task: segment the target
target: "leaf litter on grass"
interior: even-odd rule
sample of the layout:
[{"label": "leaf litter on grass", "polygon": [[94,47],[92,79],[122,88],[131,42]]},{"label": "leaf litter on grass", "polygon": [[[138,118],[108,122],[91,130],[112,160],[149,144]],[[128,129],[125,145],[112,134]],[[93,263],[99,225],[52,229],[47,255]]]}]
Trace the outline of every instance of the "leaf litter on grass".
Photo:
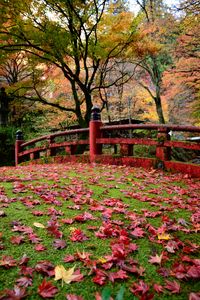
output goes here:
[{"label": "leaf litter on grass", "polygon": [[[167,299],[171,297],[175,299],[199,299],[200,258],[198,258],[199,248],[200,212],[199,207],[200,181],[178,174],[169,174],[158,171],[148,171],[121,166],[86,165],[82,164],[55,165],[28,166],[13,168],[1,168],[0,197],[0,211],[4,212],[0,217],[1,224],[0,229],[0,299],[39,299],[44,298],[67,299],[103,299],[106,287],[111,298],[115,299],[121,286],[125,284],[123,299]],[[59,284],[59,279],[68,284],[67,288]]]}]

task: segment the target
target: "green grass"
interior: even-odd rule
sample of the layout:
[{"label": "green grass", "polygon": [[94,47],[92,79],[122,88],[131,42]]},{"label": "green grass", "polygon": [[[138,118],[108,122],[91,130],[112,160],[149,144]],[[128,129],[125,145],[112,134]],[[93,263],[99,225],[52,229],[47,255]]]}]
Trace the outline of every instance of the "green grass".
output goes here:
[{"label": "green grass", "polygon": [[[191,216],[199,211],[199,203],[196,198],[200,191],[200,185],[199,180],[185,179],[180,175],[157,172],[148,172],[141,169],[135,169],[126,167],[74,164],[64,164],[62,165],[51,165],[29,166],[14,168],[1,168],[0,195],[0,211],[4,211],[7,216],[0,217],[0,243],[1,247],[0,254],[0,294],[7,289],[13,289],[17,279],[23,276],[19,274],[20,269],[19,265],[7,269],[2,266],[1,260],[4,255],[9,255],[18,261],[25,253],[30,259],[27,266],[34,267],[40,261],[47,260],[52,262],[54,266],[62,264],[66,269],[76,266],[84,276],[84,280],[80,282],[73,282],[62,287],[61,282],[45,277],[60,289],[55,299],[66,299],[65,294],[76,294],[82,296],[84,300],[95,299],[95,292],[101,293],[107,285],[114,299],[122,286],[125,286],[124,300],[141,298],[132,294],[129,288],[136,282],[142,280],[150,286],[150,293],[154,293],[154,299],[188,299],[190,292],[199,292],[200,288],[198,278],[191,278],[180,280],[174,276],[172,271],[166,279],[158,273],[160,267],[172,270],[175,263],[180,262],[181,255],[186,255],[193,259],[198,259],[198,251],[188,252],[183,250],[192,243],[200,245],[197,223],[191,221]],[[93,263],[112,254],[112,243],[119,243],[120,236],[101,239],[95,235],[102,227],[111,222],[113,231],[125,230],[131,242],[137,244],[138,250],[128,254],[125,258],[125,264],[129,265],[130,259],[136,260],[138,268],[144,268],[143,275],[127,272],[128,280],[117,280],[113,283],[107,279],[103,287],[93,282],[94,272],[80,260],[70,263],[63,262],[63,258],[67,255],[73,255],[79,252],[89,252]],[[63,213],[54,217],[59,224],[59,228],[67,245],[64,249],[55,249],[52,244],[57,238],[49,234],[45,228],[38,228],[34,226],[34,222],[38,222],[46,226],[51,217],[50,212],[53,208]],[[29,226],[40,239],[46,250],[41,252],[35,251],[35,245],[29,241],[27,234],[12,231],[14,221]],[[168,252],[165,247],[168,241],[158,239],[157,235],[153,236],[147,228],[151,225],[157,230],[164,228],[166,233],[170,234],[172,241],[179,241],[183,244],[173,253]],[[37,290],[44,277],[34,270],[33,285],[27,288],[27,300],[43,299],[38,295]],[[73,224],[64,224],[61,219],[72,219],[85,212],[91,213],[96,219],[83,222],[74,221]],[[73,229],[81,229],[90,240],[80,242],[71,242],[70,237]],[[181,287],[180,293],[173,294],[165,288],[165,279],[178,282]],[[162,262],[161,266],[149,262],[150,257],[156,254],[160,255],[164,252],[168,259]],[[11,237],[24,235],[24,242],[19,245],[11,244]],[[134,237],[131,233],[135,227],[140,227],[144,233],[144,237]],[[153,283],[162,284],[163,291],[160,295],[153,290]],[[94,203],[101,205],[102,211],[89,210]],[[114,263],[112,269],[106,271],[107,273],[117,271],[121,268]],[[45,212],[42,216],[32,215],[35,210]],[[33,202],[36,200],[40,201],[37,205],[29,206],[24,204]],[[158,216],[145,216],[145,213],[150,213],[159,212]],[[98,262],[96,268],[102,270],[102,263]],[[105,218],[104,213],[110,212],[112,216]],[[180,224],[179,219],[185,220],[186,226]],[[79,205],[79,209],[72,209],[74,205]],[[124,208],[115,211],[117,205]],[[96,226],[95,230],[90,230],[89,226]],[[120,220],[123,225],[116,225]],[[111,203],[116,200],[116,205]],[[188,263],[183,263],[187,267]]]}]

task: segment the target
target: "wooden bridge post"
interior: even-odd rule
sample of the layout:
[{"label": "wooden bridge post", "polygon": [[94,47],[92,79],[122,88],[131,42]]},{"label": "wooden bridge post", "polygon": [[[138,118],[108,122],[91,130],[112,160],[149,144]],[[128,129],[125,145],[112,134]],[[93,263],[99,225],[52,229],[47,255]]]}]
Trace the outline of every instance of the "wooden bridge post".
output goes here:
[{"label": "wooden bridge post", "polygon": [[91,120],[89,126],[89,138],[90,156],[90,161],[92,162],[96,161],[95,160],[96,155],[102,154],[102,145],[100,145],[96,143],[96,139],[101,137],[101,133],[100,128],[102,126],[100,110],[99,107],[95,106],[92,109]]},{"label": "wooden bridge post", "polygon": [[56,154],[56,150],[53,148],[51,148],[51,144],[55,143],[54,142],[54,137],[49,136],[47,141],[48,143],[48,147],[49,147],[46,152],[47,156],[48,157],[57,155]]},{"label": "wooden bridge post", "polygon": [[17,166],[20,162],[19,153],[21,149],[21,144],[23,144],[24,143],[23,134],[21,130],[18,130],[16,133],[15,151],[15,165]]},{"label": "wooden bridge post", "polygon": [[133,145],[125,144],[121,144],[120,147],[120,154],[123,156],[133,156]]},{"label": "wooden bridge post", "polygon": [[157,136],[158,144],[156,147],[156,157],[158,161],[158,163],[170,160],[170,156],[171,150],[169,147],[167,147],[164,145],[165,141],[170,140],[169,129],[165,127],[160,127],[159,129],[158,127],[158,132]]}]

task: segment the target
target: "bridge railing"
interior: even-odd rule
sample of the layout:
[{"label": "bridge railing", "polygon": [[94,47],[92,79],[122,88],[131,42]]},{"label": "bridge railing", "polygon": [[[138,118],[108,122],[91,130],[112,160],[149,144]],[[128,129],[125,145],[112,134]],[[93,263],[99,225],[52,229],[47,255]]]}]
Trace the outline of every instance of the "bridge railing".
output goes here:
[{"label": "bridge railing", "polygon": [[[16,158],[16,165],[25,160],[32,160],[43,157],[55,156],[60,153],[59,150],[62,149],[62,154],[68,154],[67,159],[74,157],[77,152],[77,148],[82,145],[87,151],[89,162],[97,162],[121,164],[127,164],[135,166],[152,167],[157,167],[178,170],[178,171],[196,174],[200,177],[200,165],[191,166],[191,164],[181,164],[171,159],[173,149],[183,149],[195,151],[199,154],[200,146],[197,136],[200,136],[200,127],[175,125],[147,124],[135,124],[104,126],[100,119],[100,112],[91,114],[93,115],[88,128],[69,130],[52,134],[37,138],[28,142],[24,142],[20,131],[17,135],[15,152]],[[153,147],[155,154],[153,158],[146,157],[140,150],[140,157],[136,157],[134,151],[137,145]],[[112,145],[117,146],[118,153],[108,153],[108,145]],[[188,140],[191,136],[195,137],[194,142]],[[144,133],[142,138],[138,132]]]},{"label": "bridge railing", "polygon": [[22,132],[18,131],[16,135],[15,155],[15,159],[16,165],[25,160],[32,160],[37,159],[43,157],[48,157],[57,155],[58,150],[62,149],[62,152],[69,155],[73,155],[76,153],[78,145],[88,145],[89,143],[88,137],[89,129],[87,128],[81,128],[83,129],[66,130],[68,131],[58,132],[50,135],[46,135],[32,140],[24,143]]},{"label": "bridge railing", "polygon": [[[104,145],[107,144],[119,144],[121,147],[121,154],[128,156],[132,156],[134,152],[133,151],[133,145],[139,145],[156,146],[156,158],[163,160],[171,160],[171,148],[179,148],[193,150],[200,150],[200,143],[191,141],[182,135],[182,140],[176,140],[177,132],[186,133],[190,135],[200,133],[200,127],[190,126],[171,125],[149,124],[141,124],[137,125],[131,124],[129,125],[122,125],[108,126],[104,126],[100,128],[101,132],[101,137],[97,138],[97,143]],[[130,131],[126,136],[130,137],[105,137],[106,133],[110,133],[113,131]],[[146,131],[146,137],[138,138],[136,131],[141,130]],[[154,138],[149,137],[153,134],[148,134],[147,131],[154,132]],[[198,141],[200,142],[200,137]],[[173,141],[172,138],[172,134],[173,136]]]}]

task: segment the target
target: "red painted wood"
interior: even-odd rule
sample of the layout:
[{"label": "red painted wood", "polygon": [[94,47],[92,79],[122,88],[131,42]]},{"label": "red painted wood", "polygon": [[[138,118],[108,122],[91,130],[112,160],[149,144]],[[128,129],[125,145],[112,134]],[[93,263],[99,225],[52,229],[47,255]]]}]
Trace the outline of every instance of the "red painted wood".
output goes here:
[{"label": "red painted wood", "polygon": [[101,154],[101,150],[102,148],[100,144],[97,144],[96,139],[101,137],[101,133],[100,128],[102,126],[102,122],[97,120],[92,120],[91,122],[90,120],[89,135],[90,152],[90,156],[91,162],[94,160],[96,155]]},{"label": "red painted wood", "polygon": [[146,145],[153,146],[151,145],[156,145],[159,143],[155,140],[151,139],[133,138],[99,138],[95,141],[99,144],[111,144],[109,145],[116,144],[124,144],[129,145],[127,144],[134,145],[138,144],[141,145]]},{"label": "red painted wood", "polygon": [[87,145],[89,144],[89,140],[79,140],[75,141],[71,141],[67,142],[55,143],[49,145],[50,148],[56,148],[68,146],[73,145]]},{"label": "red painted wood", "polygon": [[120,130],[136,129],[140,129],[159,130],[163,130],[165,129],[169,131],[180,131],[187,132],[185,131],[194,132],[200,132],[200,127],[192,126],[174,125],[170,125],[152,124],[127,124],[125,125],[113,125],[103,126],[101,127],[101,131],[105,131]]},{"label": "red painted wood", "polygon": [[89,128],[83,128],[81,129],[77,129],[64,131],[56,133],[49,135],[43,136],[32,140],[22,144],[21,146],[24,147],[29,146],[43,140],[48,140],[56,138],[56,137],[65,136],[73,135],[74,134],[87,133],[89,132]]},{"label": "red painted wood", "polygon": [[175,147],[187,149],[196,150],[200,150],[200,143],[187,142],[179,141],[165,141],[164,144],[164,146],[169,147]]},{"label": "red painted wood", "polygon": [[[175,125],[145,124],[131,124],[125,125],[103,126],[100,120],[95,120],[90,122],[90,127],[81,129],[70,130],[40,137],[31,141],[25,143],[21,141],[16,142],[15,152],[16,166],[23,157],[28,155],[33,159],[37,158],[41,151],[45,151],[50,160],[60,162],[58,161],[63,161],[63,157],[59,159],[59,156],[52,157],[52,155],[56,154],[56,148],[65,147],[66,151],[71,155],[66,156],[66,161],[73,160],[77,162],[77,156],[73,155],[77,145],[81,145],[90,144],[90,154],[89,156],[90,162],[97,162],[113,164],[123,164],[133,166],[141,166],[147,168],[154,167],[160,160],[167,170],[177,171],[189,174],[191,176],[195,177],[200,177],[200,166],[198,165],[170,161],[170,152],[172,147],[195,150],[200,150],[200,143],[197,143],[185,141],[170,141],[169,131],[181,131],[193,133],[200,133],[200,127]],[[116,130],[135,130],[134,129],[157,130],[157,139],[131,138],[103,138],[103,133],[106,132]],[[132,151],[133,145],[139,145],[156,146],[156,159],[132,157]],[[116,157],[101,155],[102,144],[121,145],[121,152],[123,156]],[[60,143],[55,142],[55,137],[67,136],[84,133],[89,133],[89,140],[77,140],[60,142]],[[79,161],[84,160],[88,162],[88,157],[81,155],[79,156]],[[34,146],[36,143],[44,141],[44,146],[36,147]],[[21,151],[28,146],[32,146],[33,148]],[[127,158],[123,155],[129,155]]]},{"label": "red painted wood", "polygon": [[15,145],[15,165],[17,166],[20,162],[19,156],[20,156],[21,145],[25,142],[21,140],[16,140]]},{"label": "red painted wood", "polygon": [[39,147],[33,148],[26,150],[23,151],[19,153],[19,157],[25,156],[31,153],[34,153],[44,151],[46,150],[46,146],[42,146],[44,147]]},{"label": "red painted wood", "polygon": [[169,171],[178,172],[182,173],[187,174],[192,177],[200,178],[200,165],[194,164],[190,164],[181,162],[173,161],[166,161],[165,163],[164,161],[165,168]]}]

